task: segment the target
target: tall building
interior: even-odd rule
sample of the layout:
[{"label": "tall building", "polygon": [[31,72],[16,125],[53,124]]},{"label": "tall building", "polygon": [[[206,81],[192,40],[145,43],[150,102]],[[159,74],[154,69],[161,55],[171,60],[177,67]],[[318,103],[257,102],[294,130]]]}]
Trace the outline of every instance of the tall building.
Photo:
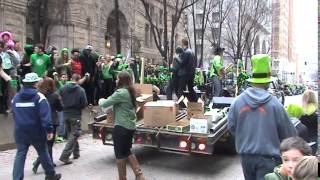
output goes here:
[{"label": "tall building", "polygon": [[[56,23],[50,24],[47,33],[46,44],[55,46],[58,48],[68,47],[66,48],[82,48],[87,44],[91,44],[99,53],[106,53],[114,55],[116,52],[116,21],[115,0],[98,0],[94,1],[64,0],[59,1],[51,0],[46,0],[50,4],[48,12],[49,19]],[[124,56],[132,56],[137,55],[145,58],[149,63],[160,64],[162,59],[153,39],[150,23],[145,19],[145,9],[140,0],[118,0],[119,8],[119,20],[121,43],[121,51]],[[33,0],[0,0],[0,31],[10,31],[14,34],[14,39],[20,41],[24,44],[33,40],[32,22],[29,21],[27,3],[33,2]],[[155,0],[148,1],[149,12],[152,13],[153,22],[163,29],[163,8],[162,1]],[[176,30],[175,39],[179,42],[185,36],[183,23],[179,23]],[[168,21],[171,20],[171,15],[175,10],[173,6],[168,6]],[[168,24],[169,38],[170,40],[171,21]],[[58,21],[63,15],[65,21]]]},{"label": "tall building", "polygon": [[297,55],[295,45],[296,47],[295,40],[295,34],[293,16],[293,0],[286,1],[280,0],[273,0],[272,7],[272,57],[273,61],[272,64],[272,68],[273,74],[279,76],[283,81],[292,82],[296,82],[298,74],[297,72],[298,68],[297,63]]}]

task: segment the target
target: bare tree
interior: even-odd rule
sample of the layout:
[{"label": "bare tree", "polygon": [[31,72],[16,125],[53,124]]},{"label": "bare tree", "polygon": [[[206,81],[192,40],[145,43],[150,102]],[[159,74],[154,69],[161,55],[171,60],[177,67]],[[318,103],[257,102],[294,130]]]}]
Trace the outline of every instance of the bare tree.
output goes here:
[{"label": "bare tree", "polygon": [[[266,17],[270,14],[270,10],[268,6],[266,1],[262,0],[236,0],[235,5],[231,11],[231,12],[235,14],[232,14],[226,18],[227,34],[226,41],[227,49],[226,53],[234,59],[235,63],[237,59],[244,59],[242,58],[251,56],[251,51],[254,40],[257,34],[263,30],[263,26],[267,23],[268,18]],[[245,64],[248,59],[245,58]]]},{"label": "bare tree", "polygon": [[225,22],[225,20],[228,16],[234,4],[234,0],[216,0],[216,5],[214,9],[213,10],[212,17],[213,18],[209,19],[208,24],[210,28],[211,31],[210,36],[205,37],[210,41],[210,42],[213,48],[219,47],[221,46],[221,42],[222,32],[223,26]]},{"label": "bare tree", "polygon": [[48,38],[47,36],[50,29],[52,25],[61,24],[68,25],[68,16],[69,2],[68,0],[64,0],[58,2],[50,0],[28,0],[27,3],[27,23],[32,25],[33,42],[31,43],[43,43],[45,46]]},{"label": "bare tree", "polygon": [[212,12],[216,6],[217,4],[215,0],[204,0],[204,3],[202,4],[203,14],[201,24],[200,34],[201,34],[200,53],[200,58],[199,65],[197,66],[201,67],[203,66],[203,62],[204,46],[204,39],[205,33],[207,29],[208,22],[210,18],[209,16],[213,13]]},{"label": "bare tree", "polygon": [[[164,39],[162,43],[161,38],[161,34],[159,24],[155,23],[150,13],[149,6],[146,0],[140,0],[142,3],[144,7],[146,13],[145,17],[148,21],[150,24],[155,44],[160,53],[164,60],[164,63],[170,65],[172,62],[174,52],[174,48],[175,40],[174,38],[176,33],[176,28],[180,20],[181,16],[185,9],[186,9],[192,5],[194,3],[188,3],[188,0],[168,0],[170,1],[164,0],[162,3],[164,11],[163,15],[164,25],[164,31],[163,33]],[[168,29],[167,31],[168,25],[168,12],[167,7],[169,6],[175,8],[171,17],[171,24],[170,43],[170,47],[169,49],[168,33]],[[194,0],[195,2],[199,0]],[[170,54],[167,53],[170,51]]]}]

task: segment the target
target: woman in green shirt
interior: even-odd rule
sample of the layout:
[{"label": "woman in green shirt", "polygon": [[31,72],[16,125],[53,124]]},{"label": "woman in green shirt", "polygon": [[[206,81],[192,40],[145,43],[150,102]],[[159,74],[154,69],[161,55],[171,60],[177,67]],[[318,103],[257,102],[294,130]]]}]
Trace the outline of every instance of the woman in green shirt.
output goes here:
[{"label": "woman in green shirt", "polygon": [[114,149],[118,170],[119,176],[119,180],[126,180],[126,161],[128,160],[131,167],[136,176],[136,180],[140,180],[144,179],[143,174],[141,170],[137,159],[134,154],[131,153],[133,135],[136,128],[136,113],[135,90],[133,86],[132,78],[128,72],[123,71],[118,74],[116,84],[117,82],[117,88],[115,92],[111,96],[106,99],[103,98],[99,100],[99,106],[105,108],[113,105],[114,117],[115,121],[114,126],[113,137]]}]

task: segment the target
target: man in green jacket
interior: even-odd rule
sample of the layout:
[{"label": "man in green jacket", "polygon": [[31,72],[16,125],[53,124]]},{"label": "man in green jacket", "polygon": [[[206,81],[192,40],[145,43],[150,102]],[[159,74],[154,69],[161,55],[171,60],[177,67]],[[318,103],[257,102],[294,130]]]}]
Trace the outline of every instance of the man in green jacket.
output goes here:
[{"label": "man in green jacket", "polygon": [[223,48],[217,47],[214,52],[214,56],[215,55],[212,61],[211,60],[210,73],[210,80],[211,78],[213,83],[212,94],[215,98],[216,97],[222,96],[222,82],[221,80],[225,72],[225,70],[223,64],[223,53],[225,49]]}]

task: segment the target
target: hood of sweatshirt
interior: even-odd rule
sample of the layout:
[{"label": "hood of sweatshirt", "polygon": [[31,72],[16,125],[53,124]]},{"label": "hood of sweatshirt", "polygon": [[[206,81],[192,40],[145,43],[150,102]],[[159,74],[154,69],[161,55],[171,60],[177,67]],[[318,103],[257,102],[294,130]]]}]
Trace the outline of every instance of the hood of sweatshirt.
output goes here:
[{"label": "hood of sweatshirt", "polygon": [[29,100],[33,98],[37,95],[38,92],[37,89],[33,88],[23,88],[20,93],[21,93],[21,98],[24,100]]},{"label": "hood of sweatshirt", "polygon": [[76,91],[79,87],[80,86],[76,83],[72,82],[70,83],[68,83],[64,86],[66,86],[66,91],[71,92],[72,92]]},{"label": "hood of sweatshirt", "polygon": [[250,87],[244,92],[244,96],[246,96],[246,98],[244,98],[245,103],[251,107],[251,108],[255,109],[268,102],[272,99],[272,95],[267,91],[261,88]]}]

